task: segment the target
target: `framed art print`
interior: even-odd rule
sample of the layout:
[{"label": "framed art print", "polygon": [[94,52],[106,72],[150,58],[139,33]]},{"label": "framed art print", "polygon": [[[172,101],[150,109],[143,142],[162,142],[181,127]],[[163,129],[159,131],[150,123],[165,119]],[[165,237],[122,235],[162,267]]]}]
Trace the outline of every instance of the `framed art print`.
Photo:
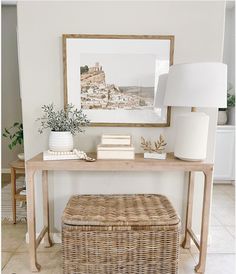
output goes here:
[{"label": "framed art print", "polygon": [[169,66],[173,64],[174,42],[174,36],[140,35],[97,35],[63,34],[63,41],[64,90],[64,96],[65,104],[70,103],[74,104],[77,108],[81,108],[91,122],[91,126],[130,126],[153,127],[162,127],[169,126],[170,122],[170,107],[158,106],[159,94],[158,84],[161,76],[168,73]]}]

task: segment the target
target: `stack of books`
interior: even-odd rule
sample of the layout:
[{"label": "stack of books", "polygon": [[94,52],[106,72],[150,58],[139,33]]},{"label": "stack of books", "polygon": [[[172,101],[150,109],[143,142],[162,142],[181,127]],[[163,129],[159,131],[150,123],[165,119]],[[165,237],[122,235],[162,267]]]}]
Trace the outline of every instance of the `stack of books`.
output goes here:
[{"label": "stack of books", "polygon": [[132,144],[132,140],[130,135],[113,135],[103,134],[101,138],[101,142],[102,143],[97,146],[97,159],[134,159],[135,157],[135,152],[134,148]]}]

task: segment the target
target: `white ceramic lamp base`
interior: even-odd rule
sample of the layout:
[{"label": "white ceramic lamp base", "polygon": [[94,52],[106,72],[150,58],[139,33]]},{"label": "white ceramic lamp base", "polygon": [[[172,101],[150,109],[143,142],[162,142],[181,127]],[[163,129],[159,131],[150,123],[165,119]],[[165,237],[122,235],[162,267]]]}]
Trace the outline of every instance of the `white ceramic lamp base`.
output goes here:
[{"label": "white ceramic lamp base", "polygon": [[178,158],[188,161],[198,161],[206,159],[208,134],[209,118],[205,113],[195,112],[183,114],[177,117],[176,126],[176,133],[175,144],[174,155]]}]

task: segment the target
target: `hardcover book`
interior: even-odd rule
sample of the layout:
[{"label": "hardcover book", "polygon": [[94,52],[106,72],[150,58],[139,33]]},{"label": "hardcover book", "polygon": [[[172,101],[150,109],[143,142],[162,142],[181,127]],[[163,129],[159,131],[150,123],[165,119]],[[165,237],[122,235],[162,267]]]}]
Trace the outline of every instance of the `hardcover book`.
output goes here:
[{"label": "hardcover book", "polygon": [[80,158],[75,154],[77,153],[71,152],[66,153],[62,152],[56,153],[52,153],[48,151],[44,151],[43,154],[43,160],[76,160]]}]

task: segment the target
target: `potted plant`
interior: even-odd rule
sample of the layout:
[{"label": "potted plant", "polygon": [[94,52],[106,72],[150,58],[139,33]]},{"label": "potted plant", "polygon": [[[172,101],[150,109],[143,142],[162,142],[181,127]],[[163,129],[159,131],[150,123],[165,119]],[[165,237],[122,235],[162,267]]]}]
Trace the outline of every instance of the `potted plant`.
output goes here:
[{"label": "potted plant", "polygon": [[235,125],[235,94],[229,94],[227,102],[227,112],[228,120],[228,124],[233,125]]},{"label": "potted plant", "polygon": [[228,114],[230,119],[230,124],[234,124],[234,120],[235,102],[235,96],[236,95],[227,93],[227,108],[219,108],[218,115],[218,125],[224,125],[226,124],[228,119]]},{"label": "potted plant", "polygon": [[[23,145],[23,127],[22,123],[18,122],[16,122],[9,128],[5,128],[3,132],[3,137],[9,138],[10,142],[8,145],[9,149],[12,150],[18,145]],[[20,160],[24,160],[24,153],[22,152],[17,155]]]},{"label": "potted plant", "polygon": [[71,104],[67,104],[64,109],[59,110],[55,110],[54,105],[52,104],[42,106],[43,113],[43,117],[36,119],[41,122],[41,126],[38,131],[42,134],[45,129],[49,129],[51,130],[49,138],[49,149],[53,151],[64,152],[73,150],[73,135],[84,131],[80,128],[86,126],[90,123],[86,115],[82,111],[77,109]]}]

